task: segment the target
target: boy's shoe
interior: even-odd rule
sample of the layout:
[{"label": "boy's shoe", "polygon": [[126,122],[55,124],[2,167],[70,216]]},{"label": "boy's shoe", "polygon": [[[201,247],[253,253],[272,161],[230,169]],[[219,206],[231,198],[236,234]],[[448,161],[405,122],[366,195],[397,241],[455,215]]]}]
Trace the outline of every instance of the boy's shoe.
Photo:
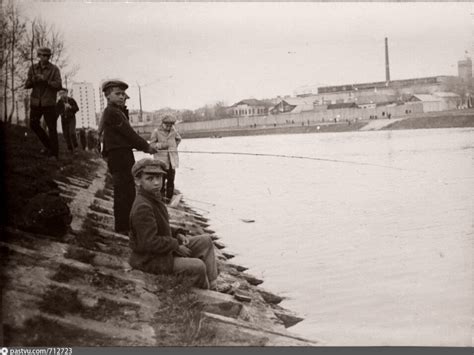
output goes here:
[{"label": "boy's shoe", "polygon": [[219,283],[215,280],[210,283],[210,290],[222,293],[229,293],[232,289],[232,285],[225,282],[219,282]]}]

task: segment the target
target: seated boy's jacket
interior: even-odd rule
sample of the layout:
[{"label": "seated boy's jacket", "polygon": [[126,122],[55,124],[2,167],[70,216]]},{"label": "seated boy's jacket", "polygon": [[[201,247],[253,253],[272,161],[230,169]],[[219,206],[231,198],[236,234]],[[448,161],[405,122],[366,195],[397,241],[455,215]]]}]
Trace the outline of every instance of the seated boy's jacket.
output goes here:
[{"label": "seated boy's jacket", "polygon": [[143,271],[157,274],[166,273],[171,273],[173,270],[173,253],[178,249],[179,243],[175,236],[182,230],[172,230],[169,224],[169,217],[167,209],[159,197],[140,189],[139,189],[131,210],[130,217],[130,245],[132,252],[129,263],[132,267]]}]

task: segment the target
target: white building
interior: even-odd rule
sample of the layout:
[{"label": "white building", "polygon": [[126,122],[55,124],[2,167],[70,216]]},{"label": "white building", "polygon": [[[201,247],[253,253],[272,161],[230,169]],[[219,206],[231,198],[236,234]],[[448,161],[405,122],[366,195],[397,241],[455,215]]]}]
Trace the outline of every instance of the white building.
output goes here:
[{"label": "white building", "polygon": [[100,111],[98,112],[102,113],[104,110],[106,105],[105,102],[105,97],[102,91],[102,87],[100,85],[99,87],[99,107]]},{"label": "white building", "polygon": [[79,128],[83,127],[97,129],[96,114],[95,93],[92,83],[82,82],[77,83],[73,83],[70,92],[71,97],[73,97],[77,103],[79,107],[79,112],[76,113],[76,127]]}]

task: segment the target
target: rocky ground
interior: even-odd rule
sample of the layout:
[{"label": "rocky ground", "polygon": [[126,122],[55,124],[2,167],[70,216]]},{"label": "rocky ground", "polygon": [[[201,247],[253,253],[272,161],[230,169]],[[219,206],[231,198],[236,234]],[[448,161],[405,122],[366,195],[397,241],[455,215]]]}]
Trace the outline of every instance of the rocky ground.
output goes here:
[{"label": "rocky ground", "polygon": [[[239,345],[243,346],[288,345],[313,346],[321,343],[306,340],[288,332],[286,328],[300,321],[299,317],[277,305],[283,299],[263,289],[260,285],[262,281],[245,272],[245,267],[232,264],[232,254],[225,251],[225,246],[210,228],[208,221],[187,205],[181,195],[176,196],[169,208],[171,224],[187,229],[190,235],[208,234],[214,239],[219,264],[221,285],[228,285],[227,293],[192,289],[185,279],[169,276],[153,275],[131,270],[127,262],[129,253],[128,237],[113,232],[112,192],[104,161],[94,153],[82,152],[74,157],[67,157],[62,146],[62,158],[59,162],[44,159],[39,153],[39,144],[24,127],[2,127],[5,143],[2,153],[5,158],[6,209],[9,215],[3,215],[1,248],[2,272],[2,304],[3,346],[206,346]],[[64,233],[50,232],[25,227],[24,216],[31,199],[43,192],[58,194],[68,205],[73,217],[69,229]]]}]

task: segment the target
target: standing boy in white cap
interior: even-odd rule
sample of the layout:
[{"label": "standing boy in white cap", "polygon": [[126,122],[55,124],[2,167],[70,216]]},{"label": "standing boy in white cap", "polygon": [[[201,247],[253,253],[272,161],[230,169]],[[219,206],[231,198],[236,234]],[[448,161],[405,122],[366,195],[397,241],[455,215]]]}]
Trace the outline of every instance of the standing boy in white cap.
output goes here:
[{"label": "standing boy in white cap", "polygon": [[[40,47],[37,52],[40,61],[29,68],[25,85],[25,89],[32,89],[30,100],[30,127],[36,134],[45,148],[43,151],[46,155],[59,158],[57,127],[57,121],[58,115],[56,111],[56,99],[58,90],[62,87],[60,72],[58,67],[49,62],[52,53],[50,49],[45,47]],[[43,116],[48,129],[48,135],[40,125],[41,118]]]},{"label": "standing boy in white cap", "polygon": [[181,229],[174,230],[170,227],[168,211],[162,201],[160,192],[163,181],[162,177],[166,172],[166,164],[160,160],[152,159],[142,159],[134,164],[132,171],[137,187],[137,194],[130,215],[130,244],[132,251],[130,259],[130,264],[133,268],[156,274],[184,274],[192,277],[196,287],[207,289],[216,289],[217,268],[212,239],[208,236],[193,236],[187,237],[181,233]]},{"label": "standing boy in white cap", "polygon": [[168,202],[172,199],[174,192],[174,184],[176,169],[179,165],[179,159],[177,149],[178,146],[181,141],[181,137],[174,126],[176,119],[170,116],[165,116],[162,120],[161,125],[153,131],[149,143],[159,151],[155,155],[155,159],[160,159],[166,163],[166,173],[163,177],[163,184],[161,192],[162,196],[167,200],[164,200]]},{"label": "standing boy in white cap", "polygon": [[103,154],[107,161],[109,170],[112,175],[114,188],[114,204],[115,232],[127,235],[129,231],[129,216],[131,207],[135,197],[135,187],[131,169],[135,161],[133,153],[133,148],[152,154],[157,150],[153,148],[133,130],[123,110],[126,98],[128,97],[125,91],[129,86],[124,82],[119,80],[110,80],[103,83],[102,89],[107,99],[107,106],[104,111],[102,116],[103,128]]}]

